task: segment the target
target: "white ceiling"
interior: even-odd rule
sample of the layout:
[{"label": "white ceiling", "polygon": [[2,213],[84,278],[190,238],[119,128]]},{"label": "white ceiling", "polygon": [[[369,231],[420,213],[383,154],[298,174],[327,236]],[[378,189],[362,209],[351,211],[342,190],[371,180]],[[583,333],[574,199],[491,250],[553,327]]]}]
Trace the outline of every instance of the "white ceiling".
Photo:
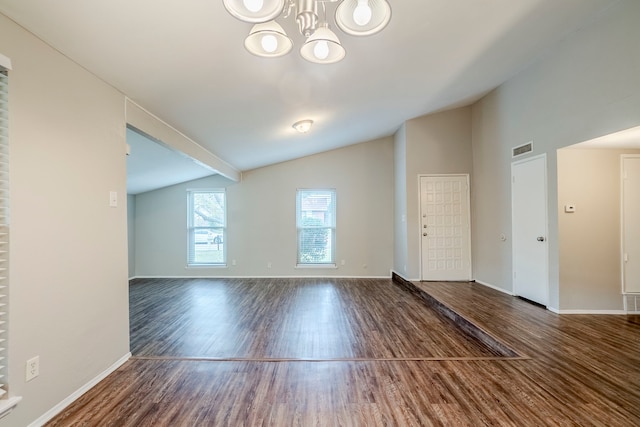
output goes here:
[{"label": "white ceiling", "polygon": [[573,145],[567,148],[586,148],[609,149],[640,149],[640,127],[634,127],[625,130],[610,134],[580,143]]},{"label": "white ceiling", "polygon": [[[334,65],[309,64],[297,53],[302,41],[291,18],[279,21],[294,41],[294,49],[287,57],[268,59],[255,57],[244,50],[243,41],[252,26],[229,16],[220,0],[58,0],[0,0],[0,11],[204,147],[239,170],[247,170],[393,134],[404,121],[436,111],[469,104],[512,77],[564,37],[596,19],[598,14],[617,0],[389,0],[393,15],[388,27],[376,35],[359,38],[343,34],[333,26],[347,52],[346,59]],[[306,117],[316,121],[310,133],[301,136],[291,128],[291,124]],[[327,3],[330,24],[336,3]]]}]

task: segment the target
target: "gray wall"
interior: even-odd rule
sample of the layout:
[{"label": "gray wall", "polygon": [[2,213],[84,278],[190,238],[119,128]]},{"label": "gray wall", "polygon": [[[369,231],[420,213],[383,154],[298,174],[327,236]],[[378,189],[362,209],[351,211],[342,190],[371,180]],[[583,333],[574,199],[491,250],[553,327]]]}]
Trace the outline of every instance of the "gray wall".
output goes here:
[{"label": "gray wall", "polygon": [[127,221],[128,259],[128,277],[131,278],[135,276],[135,224],[136,200],[136,196],[132,195],[127,195]]},{"label": "gray wall", "polygon": [[[404,203],[395,214],[396,230],[408,229],[395,246],[397,268],[406,265],[409,278],[418,276],[417,221],[417,173],[471,172],[474,275],[478,280],[511,291],[510,148],[534,139],[535,154],[546,153],[549,161],[550,275],[552,308],[577,308],[570,285],[564,290],[560,275],[556,149],[640,124],[640,25],[640,1],[622,0],[596,23],[562,40],[541,59],[474,105],[471,123],[473,166],[465,166],[468,161],[436,150],[453,139],[463,147],[469,127],[463,121],[464,112],[443,113],[407,122],[396,142],[396,152],[404,153],[405,183],[395,183],[405,193],[394,196],[393,143],[391,138],[248,172],[240,184],[228,184],[230,207],[229,232],[242,236],[229,245],[230,259],[237,258],[237,268],[224,270],[185,270],[186,233],[184,188],[167,189],[163,197],[152,194],[137,197],[135,233],[149,246],[136,245],[136,273],[142,275],[300,275],[295,265],[294,197],[296,187],[330,186],[338,188],[338,257],[347,263],[330,274],[386,276],[393,261],[394,199]],[[0,15],[0,52],[12,59],[14,69],[10,77],[11,196],[12,209],[9,379],[12,394],[24,397],[16,410],[0,421],[0,427],[28,425],[128,353],[127,232],[125,205],[126,181],[124,96]],[[24,380],[24,362],[37,354],[41,360],[40,376],[27,384]],[[581,291],[581,305],[600,309],[599,291]],[[119,191],[121,203],[117,209],[108,207],[108,191]],[[162,227],[147,229],[141,225],[144,217]],[[170,263],[163,265],[166,252],[175,250]],[[500,232],[509,236],[506,243],[498,239]],[[219,182],[203,182],[198,185],[217,186]],[[303,273],[325,275],[326,270]],[[273,262],[273,269],[266,269],[267,260]],[[408,224],[398,224],[404,214]],[[459,121],[463,129],[451,128]]]},{"label": "gray wall", "polygon": [[[124,96],[0,14],[0,52],[12,60],[13,69],[10,73],[9,99],[11,162],[11,207],[9,355],[9,383],[11,395],[23,398],[14,411],[0,421],[2,427],[27,426],[129,353],[128,317],[125,129]],[[25,383],[25,361],[35,356],[40,356],[40,376]],[[109,207],[109,191],[118,191],[119,207]]]},{"label": "gray wall", "polygon": [[[393,258],[393,218],[394,212],[393,181],[393,138],[385,138],[242,173],[242,181],[237,184],[220,177],[210,177],[142,194],[136,196],[136,277],[161,276],[193,277],[198,276],[240,276],[262,277],[271,276],[389,276]],[[337,244],[336,249],[337,269],[296,269],[296,250],[295,197],[297,188],[337,188]],[[227,256],[227,268],[186,268],[187,234],[186,209],[186,189],[191,188],[222,188],[227,190],[228,221]]]},{"label": "gray wall", "polygon": [[404,277],[408,278],[407,267],[408,258],[407,229],[407,158],[406,123],[395,133],[394,144],[394,186],[395,190],[394,199],[394,271]]},{"label": "gray wall", "polygon": [[[512,291],[511,268],[511,251],[510,148],[534,140],[534,155],[547,152],[548,172],[550,307],[561,310],[572,305],[560,297],[558,235],[557,171],[556,150],[560,148],[640,124],[640,50],[637,46],[640,34],[637,18],[640,14],[640,2],[633,0],[623,0],[608,10],[599,21],[559,42],[546,56],[489,94],[473,106],[473,130],[474,178],[472,186],[474,192],[472,234],[476,279],[508,291]],[[582,301],[592,307],[599,307],[598,294]],[[507,242],[500,242],[498,235],[504,231],[508,238]]]},{"label": "gray wall", "polygon": [[[418,175],[423,174],[472,174],[471,129],[471,107],[465,107],[408,120],[396,138],[396,154],[400,155],[396,160],[396,199],[398,203],[403,203],[403,207],[396,208],[400,216],[396,215],[396,233],[403,233],[396,236],[396,258],[394,262],[394,270],[407,279],[420,280],[420,245],[419,188]],[[405,214],[406,224],[401,220]],[[401,177],[400,171],[405,172]]]}]

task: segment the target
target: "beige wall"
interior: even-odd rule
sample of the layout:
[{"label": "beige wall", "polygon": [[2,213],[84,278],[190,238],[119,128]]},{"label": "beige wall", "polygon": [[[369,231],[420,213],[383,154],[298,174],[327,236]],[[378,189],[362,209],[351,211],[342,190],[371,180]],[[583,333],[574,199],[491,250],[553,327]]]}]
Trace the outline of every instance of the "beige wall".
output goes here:
[{"label": "beige wall", "polygon": [[[558,150],[558,220],[560,296],[561,307],[565,310],[620,310],[624,307],[621,296],[620,183],[620,154],[639,154],[640,150],[617,150],[568,148]],[[563,207],[568,204],[576,205],[576,213],[565,213]]]},{"label": "beige wall", "polygon": [[128,251],[128,277],[131,278],[135,276],[135,210],[135,201],[136,199],[134,195],[127,195],[127,229]]},{"label": "beige wall", "polygon": [[[239,184],[220,177],[210,177],[142,194],[136,196],[136,276],[264,276],[376,276],[389,277],[393,258],[393,138],[384,138],[246,172]],[[226,187],[228,212],[228,268],[185,268],[187,244],[186,213],[186,188],[213,188]],[[295,198],[297,188],[335,188],[337,192],[337,242],[336,251],[337,269],[295,269],[297,244],[295,218]]]},{"label": "beige wall", "polygon": [[[640,34],[637,18],[640,14],[640,1],[624,0],[608,10],[599,21],[560,41],[546,56],[494,91],[473,106],[473,126],[474,178],[472,186],[474,192],[472,233],[476,279],[508,291],[512,290],[511,270],[510,177],[510,148],[534,140],[534,155],[547,152],[548,172],[550,307],[561,310],[559,273],[557,179],[556,149],[560,148],[640,124],[640,73],[638,69],[640,50],[636,47]],[[601,306],[594,294],[588,302],[591,307]],[[507,242],[501,242],[498,237],[503,231],[508,237]]]},{"label": "beige wall", "polygon": [[[126,219],[126,178],[124,96],[40,41],[0,14],[0,52],[11,59],[13,67],[9,77],[11,228],[10,258],[9,381],[10,393],[23,398],[14,411],[0,421],[0,427],[27,426],[125,356],[129,352]],[[40,376],[25,383],[25,361],[34,356],[40,356]],[[109,207],[109,191],[118,191],[120,205],[115,208]]]},{"label": "beige wall", "polygon": [[[396,258],[394,262],[394,270],[407,279],[420,280],[420,245],[419,188],[418,175],[423,174],[472,174],[471,127],[471,107],[465,107],[412,119],[405,123],[402,132],[396,139],[396,153],[405,156],[396,160],[397,168],[405,171],[403,177],[396,173],[396,192],[401,193],[395,197],[399,203],[405,203],[404,208],[396,208],[400,215],[395,218],[396,235]],[[406,214],[406,224],[401,223],[403,214]]]}]

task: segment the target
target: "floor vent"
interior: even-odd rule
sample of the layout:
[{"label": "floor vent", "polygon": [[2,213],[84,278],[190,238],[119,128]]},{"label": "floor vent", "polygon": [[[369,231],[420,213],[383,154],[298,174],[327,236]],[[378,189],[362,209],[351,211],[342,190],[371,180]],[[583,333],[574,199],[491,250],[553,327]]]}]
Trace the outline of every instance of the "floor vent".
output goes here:
[{"label": "floor vent", "polygon": [[533,141],[531,141],[527,143],[519,146],[512,149],[512,157],[516,157],[532,152],[533,148]]},{"label": "floor vent", "polygon": [[624,302],[624,311],[628,314],[640,314],[640,294],[623,294]]}]

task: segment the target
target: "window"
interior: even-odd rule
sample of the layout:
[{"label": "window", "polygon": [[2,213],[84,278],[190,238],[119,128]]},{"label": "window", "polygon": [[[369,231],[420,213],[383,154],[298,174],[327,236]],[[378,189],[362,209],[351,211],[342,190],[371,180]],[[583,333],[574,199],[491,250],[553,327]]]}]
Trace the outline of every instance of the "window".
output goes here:
[{"label": "window", "polygon": [[205,265],[226,266],[226,198],[225,189],[221,190],[188,190],[188,265],[192,266]]},{"label": "window", "polygon": [[335,189],[315,190],[299,189],[297,193],[296,214],[298,247],[297,252],[297,266],[330,265],[335,266],[336,213],[336,193]]},{"label": "window", "polygon": [[8,380],[8,331],[9,291],[9,268],[10,264],[9,255],[10,222],[9,195],[9,145],[8,88],[9,84],[8,73],[11,64],[9,59],[0,54],[0,419],[22,399],[18,396],[9,397]]},{"label": "window", "polygon": [[7,353],[6,343],[7,325],[7,312],[6,308],[7,302],[7,290],[9,277],[8,270],[9,216],[9,173],[8,168],[9,164],[8,139],[8,76],[7,72],[0,65],[0,394],[2,398],[6,398],[7,387],[6,383],[7,373],[6,365]]}]

